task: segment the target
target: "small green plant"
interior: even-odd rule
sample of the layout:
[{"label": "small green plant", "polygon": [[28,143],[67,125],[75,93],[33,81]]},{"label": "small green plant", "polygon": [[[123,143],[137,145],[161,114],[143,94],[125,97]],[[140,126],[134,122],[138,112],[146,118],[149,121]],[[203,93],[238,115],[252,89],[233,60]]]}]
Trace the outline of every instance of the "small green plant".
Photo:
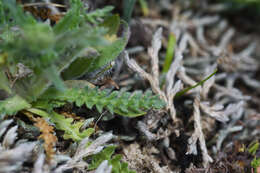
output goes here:
[{"label": "small green plant", "polygon": [[[43,117],[49,125],[53,125],[56,129],[64,131],[63,138],[79,142],[83,139],[90,136],[94,132],[94,128],[81,129],[84,121],[77,121],[70,117],[66,117],[54,110],[67,104],[74,104],[79,107],[84,105],[91,110],[94,105],[98,112],[102,113],[104,109],[108,110],[111,114],[115,114],[130,117],[140,116],[146,114],[146,111],[152,108],[158,109],[163,107],[164,103],[150,92],[143,93],[137,92],[132,93],[121,91],[100,90],[86,81],[74,80],[84,75],[98,71],[100,76],[103,72],[111,67],[110,63],[124,50],[128,40],[129,33],[127,24],[116,15],[111,14],[112,7],[110,6],[87,13],[81,1],[82,0],[70,0],[70,8],[64,17],[53,26],[46,22],[38,21],[28,13],[24,13],[23,9],[17,4],[15,0],[2,0],[0,3],[0,34],[0,97],[3,91],[8,98],[0,98],[0,119],[8,115],[14,115],[19,112],[35,120],[34,115]],[[113,167],[113,172],[132,172],[127,169],[127,164],[120,162],[121,157],[115,155],[109,162]],[[119,27],[124,28],[120,37],[118,34]]]},{"label": "small green plant", "polygon": [[99,153],[97,154],[92,157],[92,161],[88,168],[89,170],[93,170],[97,168],[104,160],[108,160],[109,165],[112,165],[112,172],[115,173],[134,173],[136,172],[128,169],[128,164],[120,161],[122,157],[121,155],[116,155],[112,157],[113,153],[115,152],[116,146],[109,146],[107,147]]},{"label": "small green plant", "polygon": [[204,83],[217,73],[217,68],[214,72],[204,79],[200,81],[196,84],[192,86],[185,88],[177,93],[176,92],[175,98],[179,97],[183,95],[190,90],[199,86],[203,85],[203,83]]},{"label": "small green plant", "polygon": [[167,47],[166,56],[165,58],[162,72],[165,73],[169,70],[171,64],[174,56],[174,52],[176,41],[176,39],[173,33],[170,33]]},{"label": "small green plant", "polygon": [[[161,108],[164,104],[159,99],[150,92],[143,94],[139,92],[132,93],[115,91],[111,93],[107,90],[101,91],[86,86],[91,84],[86,82],[85,88],[75,87],[78,83],[76,79],[72,88],[65,85],[64,80],[74,79],[90,72],[101,69],[115,59],[124,48],[127,42],[128,36],[127,29],[121,38],[116,36],[120,23],[119,15],[110,15],[111,7],[107,7],[90,13],[86,13],[80,0],[71,0],[71,8],[63,18],[53,27],[46,23],[36,21],[32,16],[24,13],[20,7],[16,5],[15,0],[4,1],[0,4],[1,10],[5,12],[1,16],[2,22],[0,26],[3,33],[1,39],[0,56],[1,68],[0,79],[1,83],[0,88],[10,95],[7,99],[0,101],[0,116],[15,115],[18,111],[28,111],[46,118],[49,117],[51,122],[55,124],[57,128],[65,131],[64,138],[71,138],[77,141],[88,135],[80,135],[79,128],[82,123],[70,125],[73,120],[63,118],[52,109],[62,106],[67,103],[74,103],[78,106],[86,105],[90,110],[95,105],[100,114],[105,107],[111,114],[116,113],[124,116],[133,117],[144,115],[146,110],[153,108]],[[121,22],[125,28],[127,27],[125,23]],[[12,27],[17,27],[16,31]],[[73,133],[77,135],[68,135]],[[103,18],[102,23],[100,18]]]},{"label": "small green plant", "polygon": [[94,105],[101,114],[105,108],[112,114],[116,113],[123,116],[134,117],[144,115],[148,109],[153,108],[158,109],[163,107],[164,103],[156,96],[152,95],[152,92],[148,91],[145,93],[140,92],[136,92],[132,93],[126,92],[113,91],[111,94],[109,90],[104,90],[100,91],[96,88],[84,87],[86,88],[74,88],[66,90],[65,92],[59,91],[54,88],[51,88],[38,100],[42,103],[52,101],[58,101],[61,103],[65,104],[66,102],[73,103],[75,102],[76,106],[81,107],[79,106],[85,105],[87,108],[92,109]]},{"label": "small green plant", "polygon": [[259,149],[259,145],[260,145],[258,141],[255,141],[251,143],[248,148],[248,152],[255,158],[251,161],[251,165],[254,170],[254,173],[257,173],[257,168],[260,167],[260,157],[257,158],[256,155],[256,153]]},{"label": "small green plant", "polygon": [[[109,16],[109,11],[106,7],[101,14],[102,8],[97,14],[93,15],[94,11],[88,16],[80,0],[75,0],[71,1],[71,8],[63,18],[53,27],[46,23],[38,22],[30,15],[24,13],[21,8],[16,6],[15,1],[3,1],[1,12],[2,11],[6,12],[1,17],[2,21],[1,26],[2,33],[1,40],[1,54],[0,58],[1,74],[1,87],[11,95],[17,94],[29,101],[36,100],[49,86],[53,84],[61,90],[66,89],[62,81],[79,77],[87,72],[91,72],[104,66],[116,58],[124,48],[127,42],[127,33],[120,38],[115,37],[118,28],[113,27],[120,25],[120,20],[116,17],[117,20],[112,20],[108,17],[101,22],[95,18],[104,16],[104,12]],[[92,22],[96,23],[94,26],[89,24]],[[17,66],[19,62],[23,67]],[[5,74],[8,73],[9,80]],[[33,73],[24,73],[28,71]],[[126,24],[122,24],[127,28]]]}]

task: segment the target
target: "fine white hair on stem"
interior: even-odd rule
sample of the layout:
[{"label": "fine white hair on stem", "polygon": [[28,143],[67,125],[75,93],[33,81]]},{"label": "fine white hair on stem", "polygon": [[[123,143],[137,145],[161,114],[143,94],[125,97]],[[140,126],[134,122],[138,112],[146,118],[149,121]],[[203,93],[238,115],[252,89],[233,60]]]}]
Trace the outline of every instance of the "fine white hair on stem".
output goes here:
[{"label": "fine white hair on stem", "polygon": [[2,137],[2,136],[6,130],[9,125],[14,121],[12,120],[5,120],[1,122],[0,125],[0,137]]},{"label": "fine white hair on stem", "polygon": [[194,39],[189,33],[185,33],[182,38],[180,42],[180,46],[179,47],[181,52],[184,52],[185,49],[186,51],[188,44],[191,46],[192,52],[193,54],[197,54],[199,53],[204,56],[208,56],[208,53],[201,49],[200,49],[198,45]]},{"label": "fine white hair on stem", "polygon": [[125,51],[123,52],[125,56],[124,55],[126,63],[129,67],[130,68],[135,71],[143,78],[149,81],[149,82],[154,93],[158,94],[162,100],[163,99],[164,101],[168,101],[167,100],[165,93],[163,93],[160,89],[159,84],[158,86],[156,82],[154,82],[154,77],[150,74],[146,72],[137,64],[135,60],[131,59],[129,59],[129,56],[127,52]]},{"label": "fine white hair on stem", "polygon": [[220,17],[218,16],[206,16],[202,18],[197,18],[193,20],[193,24],[197,27],[208,25],[214,24],[215,23],[219,21]]},{"label": "fine white hair on stem", "polygon": [[146,124],[141,121],[138,121],[137,126],[140,131],[144,134],[146,138],[150,141],[156,140],[156,135],[150,132]]},{"label": "fine white hair on stem", "polygon": [[194,110],[193,117],[194,115],[194,128],[195,128],[194,132],[192,136],[188,141],[190,145],[189,147],[188,145],[188,152],[186,153],[191,153],[193,152],[194,154],[198,151],[195,149],[196,145],[198,139],[199,141],[200,147],[202,151],[203,162],[203,166],[206,167],[207,167],[210,162],[213,162],[213,160],[209,155],[207,149],[205,140],[204,135],[202,130],[200,114],[199,106],[200,104],[200,99],[198,95],[195,99],[193,104]]},{"label": "fine white hair on stem", "polygon": [[159,59],[158,54],[161,47],[162,32],[162,28],[159,28],[156,32],[153,38],[152,43],[152,48],[151,46],[148,50],[148,53],[151,59],[152,70],[152,73],[150,74],[146,72],[137,64],[135,60],[131,59],[130,61],[128,53],[125,51],[123,52],[125,56],[126,64],[133,70],[137,72],[143,78],[149,81],[153,91],[154,92],[160,96],[160,98],[167,102],[167,99],[165,93],[162,91],[161,90],[159,84]]},{"label": "fine white hair on stem", "polygon": [[228,30],[222,37],[220,41],[218,46],[216,47],[212,47],[212,53],[216,56],[222,55],[220,54],[224,51],[222,50],[226,50],[226,48],[231,39],[235,33],[235,30],[232,28]]},{"label": "fine white hair on stem", "polygon": [[176,116],[176,112],[173,102],[174,97],[177,93],[177,92],[181,91],[181,90],[183,87],[183,85],[181,81],[179,79],[171,90],[170,88],[170,92],[167,95],[168,101],[167,105],[167,109],[170,110],[170,113],[173,120],[175,121],[177,120]]},{"label": "fine white hair on stem", "polygon": [[19,126],[15,126],[11,128],[7,131],[7,132],[4,138],[2,144],[3,142],[3,147],[6,149],[10,148],[11,145],[13,145],[15,140],[16,140],[17,136],[17,131],[16,131],[18,127]]},{"label": "fine white hair on stem", "polygon": [[220,97],[227,96],[233,99],[238,100],[247,100],[251,99],[251,96],[249,96],[243,95],[241,91],[235,88],[226,88],[221,86],[217,84],[214,84],[213,87],[218,90],[218,92],[215,96],[215,100],[219,100]]},{"label": "fine white hair on stem", "polygon": [[[185,71],[186,71],[185,67],[181,66],[177,74],[178,78],[185,84],[192,86],[196,85],[197,83],[197,82],[187,75]],[[187,94],[194,93],[200,93],[201,91],[201,86],[196,86],[198,87],[194,88],[187,92]]]},{"label": "fine white hair on stem", "polygon": [[[170,110],[171,118],[172,116],[173,121],[177,121],[175,107],[174,109],[173,99],[177,92],[181,90],[183,86],[181,81],[178,81],[176,84],[174,79],[177,72],[182,66],[182,61],[183,57],[182,54],[182,50],[180,49],[176,46],[176,51],[174,60],[171,65],[169,70],[166,75],[166,89],[164,90],[161,89],[159,83],[159,56],[158,58],[159,51],[161,47],[162,29],[160,28],[159,28],[154,35],[152,43],[152,45],[148,50],[149,57],[151,58],[151,66],[152,64],[151,70],[151,74],[150,74],[145,71],[137,64],[135,60],[131,59],[130,60],[128,54],[125,50],[125,53],[124,51],[126,64],[134,71],[135,71],[143,78],[149,81],[149,82],[154,93],[158,94],[162,100],[163,99],[166,102],[167,106],[167,110]],[[185,39],[184,37],[182,40]]]},{"label": "fine white hair on stem", "polygon": [[42,152],[41,154],[39,154],[37,159],[34,164],[33,171],[33,173],[43,173],[43,169],[45,156]]},{"label": "fine white hair on stem", "polygon": [[93,141],[92,142],[87,148],[86,146],[89,141],[90,141],[89,138],[86,138],[81,141],[73,157],[64,164],[57,168],[54,172],[56,173],[60,173],[64,171],[72,168],[76,168],[84,170],[88,165],[83,159],[84,158],[91,155],[99,153],[104,148],[104,144],[111,140],[113,138],[113,134],[110,132],[109,132],[102,135]]},{"label": "fine white hair on stem", "polygon": [[180,50],[176,49],[175,59],[174,61],[171,65],[169,70],[166,75],[166,86],[167,84],[166,92],[168,96],[170,94],[173,87],[175,74],[176,74],[177,70],[180,68],[183,57]]},{"label": "fine white hair on stem", "polygon": [[95,173],[111,173],[112,171],[112,165],[109,165],[107,160],[104,160],[99,166],[96,170]]},{"label": "fine white hair on stem", "polygon": [[[231,116],[232,120],[230,121],[228,125],[223,125],[226,127],[221,130],[220,130],[218,138],[216,145],[217,150],[219,151],[223,142],[228,135],[230,133],[240,131],[243,129],[243,126],[235,126],[236,122],[242,117],[245,111],[243,107],[244,102],[242,101],[240,101],[240,102],[231,106],[232,107],[230,113],[234,116]],[[233,108],[233,112],[232,110]]]},{"label": "fine white hair on stem", "polygon": [[152,41],[152,47],[148,48],[148,53],[151,58],[152,71],[152,75],[153,75],[155,81],[154,81],[156,85],[159,85],[159,59],[158,55],[159,51],[161,48],[162,31],[162,28],[159,28],[155,33],[153,38]]},{"label": "fine white hair on stem", "polygon": [[221,104],[221,107],[219,104],[211,106],[210,106],[208,102],[200,102],[200,107],[203,111],[203,112],[212,117],[221,122],[225,122],[229,120],[229,119],[224,113],[223,108],[224,108]]},{"label": "fine white hair on stem", "polygon": [[[210,88],[214,85],[215,81],[215,76],[213,76],[205,82],[202,87],[201,94],[204,99],[206,99],[208,95]],[[206,68],[205,72],[206,70],[206,75],[211,74],[213,73],[217,66],[217,64],[213,64],[213,65],[207,68]]]},{"label": "fine white hair on stem", "polygon": [[88,141],[89,140],[84,140],[80,143],[79,147],[76,152],[74,157],[73,158],[73,162],[76,162],[82,159],[87,156],[98,153],[99,152],[103,149],[103,146],[104,144],[112,139],[113,135],[112,133],[106,133],[99,137],[91,143],[91,145],[86,148],[87,147],[85,147]]}]

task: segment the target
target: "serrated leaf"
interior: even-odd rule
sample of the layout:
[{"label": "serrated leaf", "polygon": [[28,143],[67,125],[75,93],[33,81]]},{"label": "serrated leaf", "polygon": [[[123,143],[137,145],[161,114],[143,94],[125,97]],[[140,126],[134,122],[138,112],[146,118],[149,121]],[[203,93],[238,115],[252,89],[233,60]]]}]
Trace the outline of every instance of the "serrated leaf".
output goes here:
[{"label": "serrated leaf", "polygon": [[[75,101],[76,105],[76,106],[80,107],[81,106],[85,103],[83,99],[80,99],[80,97]],[[88,105],[87,104],[87,108],[89,105],[91,108],[88,109],[91,109],[92,107],[94,105],[91,106],[90,104]]]},{"label": "serrated leaf", "polygon": [[97,109],[99,113],[102,113],[104,105],[102,104],[97,103],[96,106]]},{"label": "serrated leaf", "polygon": [[77,122],[72,122],[75,120],[71,118],[67,118],[62,115],[59,114],[54,111],[52,111],[48,113],[42,110],[33,108],[28,109],[26,110],[28,111],[41,116],[45,118],[47,118],[53,123],[54,123],[56,128],[60,130],[64,131],[63,139],[71,139],[77,142],[78,142],[85,138],[90,136],[93,132],[94,134],[94,130],[93,128],[89,128],[85,130],[81,131],[80,129],[84,123],[84,122],[79,121]]},{"label": "serrated leaf", "polygon": [[113,106],[110,104],[109,104],[106,106],[110,113],[113,114],[114,114]]},{"label": "serrated leaf", "polygon": [[32,107],[40,109],[47,110],[49,112],[53,110],[55,108],[61,107],[65,105],[66,103],[67,102],[56,100],[40,100],[38,99],[37,101],[32,103]]},{"label": "serrated leaf", "polygon": [[76,101],[76,105],[80,107],[85,104],[87,108],[91,109],[95,104],[100,114],[103,109],[108,109],[112,113],[114,112],[120,115],[130,117],[135,117],[140,116],[145,114],[148,109],[154,108],[159,109],[166,105],[162,100],[160,100],[158,96],[151,95],[151,96],[145,95],[140,92],[133,94],[126,92],[113,92],[109,95],[109,91],[105,90],[101,91],[96,88],[85,87],[87,88],[75,88],[67,89],[64,93],[54,88],[49,89],[42,95],[41,100],[45,100],[46,99],[51,100],[66,101],[71,103]]}]

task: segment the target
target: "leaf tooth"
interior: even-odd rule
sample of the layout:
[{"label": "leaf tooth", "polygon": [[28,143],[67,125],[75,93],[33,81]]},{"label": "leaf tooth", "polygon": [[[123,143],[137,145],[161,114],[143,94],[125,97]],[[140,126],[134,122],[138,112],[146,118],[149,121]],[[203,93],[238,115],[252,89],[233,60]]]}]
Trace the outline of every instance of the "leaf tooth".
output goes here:
[{"label": "leaf tooth", "polygon": [[126,105],[125,104],[121,104],[123,105],[119,106],[119,108],[122,112],[127,113],[130,111],[128,110]]},{"label": "leaf tooth", "polygon": [[106,104],[106,107],[111,114],[114,114],[114,109],[112,104],[108,104],[107,106]]},{"label": "leaf tooth", "polygon": [[95,105],[97,106],[96,107],[99,113],[102,113],[104,105],[100,103],[99,103]]},{"label": "leaf tooth", "polygon": [[142,98],[143,94],[142,91],[135,91],[131,97],[131,98],[138,99],[138,100]]},{"label": "leaf tooth", "polygon": [[143,112],[142,111],[139,107],[135,106],[137,107],[130,107],[131,110],[137,113]]},{"label": "leaf tooth", "polygon": [[151,90],[147,90],[144,94],[144,97],[148,97],[152,96],[152,91]]},{"label": "leaf tooth", "polygon": [[86,107],[90,109],[92,109],[92,107],[93,107],[95,103],[91,100],[89,100],[85,102]]}]

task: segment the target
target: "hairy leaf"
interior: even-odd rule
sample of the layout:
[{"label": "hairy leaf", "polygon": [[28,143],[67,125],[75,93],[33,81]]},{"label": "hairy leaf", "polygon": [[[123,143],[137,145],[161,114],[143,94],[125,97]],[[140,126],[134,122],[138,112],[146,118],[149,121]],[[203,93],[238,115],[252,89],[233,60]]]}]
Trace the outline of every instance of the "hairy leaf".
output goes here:
[{"label": "hairy leaf", "polygon": [[0,101],[0,116],[11,115],[13,115],[17,113],[18,111],[32,107],[31,106],[31,105],[21,97],[17,95],[14,96],[2,101]]},{"label": "hairy leaf", "polygon": [[103,17],[109,16],[110,12],[112,11],[114,7],[112,6],[107,6],[101,9],[98,9],[89,13],[86,14],[85,17],[86,20],[94,24],[98,24],[99,23],[98,20],[99,19]]},{"label": "hairy leaf", "polygon": [[[62,74],[63,79],[66,80],[71,79],[82,76],[86,73],[92,72],[106,65],[110,62],[114,60],[124,49],[128,41],[129,34],[129,30],[127,24],[123,22],[122,23],[125,30],[122,37],[121,38],[117,38],[114,40],[109,39],[109,35],[108,34],[107,40],[109,44],[103,46],[101,45],[95,48],[96,52],[92,49],[85,49],[83,55],[71,64],[68,69],[64,70]],[[116,19],[114,25],[118,25],[117,21]],[[109,32],[115,32],[112,28]],[[108,24],[105,25],[108,26]]]},{"label": "hairy leaf", "polygon": [[9,82],[6,76],[4,70],[3,72],[3,68],[0,72],[0,89],[2,89],[7,92],[10,93],[11,93],[11,89],[9,85]]},{"label": "hairy leaf", "polygon": [[120,19],[119,15],[114,15],[110,16],[106,18],[105,18],[104,22],[99,25],[99,26],[104,27],[109,29],[107,33],[108,35],[112,35],[117,34],[120,24]]},{"label": "hairy leaf", "polygon": [[63,33],[69,30],[72,30],[80,26],[79,25],[83,20],[82,11],[83,9],[84,11],[82,2],[79,0],[71,0],[71,7],[69,11],[66,14],[54,27],[54,32],[57,34]]},{"label": "hairy leaf", "polygon": [[[109,30],[102,27],[94,27],[87,24],[84,17],[85,12],[83,8],[83,3],[79,0],[71,0],[71,10],[66,15],[54,28],[46,23],[37,22],[29,15],[24,14],[21,8],[17,6],[15,0],[11,0],[7,2],[5,0],[1,7],[8,11],[1,18],[8,21],[13,21],[13,23],[7,25],[7,27],[3,27],[3,34],[0,47],[1,51],[8,57],[4,59],[1,57],[1,66],[8,69],[12,76],[18,76],[18,70],[16,66],[19,62],[28,68],[33,72],[32,75],[16,78],[12,88],[13,92],[18,94],[30,102],[36,100],[49,86],[53,84],[58,88],[64,90],[64,85],[60,77],[60,73],[70,66],[71,62],[72,63],[84,54],[86,49],[90,49],[92,47],[96,51],[95,47],[103,47],[110,44],[105,38],[106,31]],[[15,24],[19,26],[14,29],[8,28]],[[4,85],[5,91],[7,85]]]}]

